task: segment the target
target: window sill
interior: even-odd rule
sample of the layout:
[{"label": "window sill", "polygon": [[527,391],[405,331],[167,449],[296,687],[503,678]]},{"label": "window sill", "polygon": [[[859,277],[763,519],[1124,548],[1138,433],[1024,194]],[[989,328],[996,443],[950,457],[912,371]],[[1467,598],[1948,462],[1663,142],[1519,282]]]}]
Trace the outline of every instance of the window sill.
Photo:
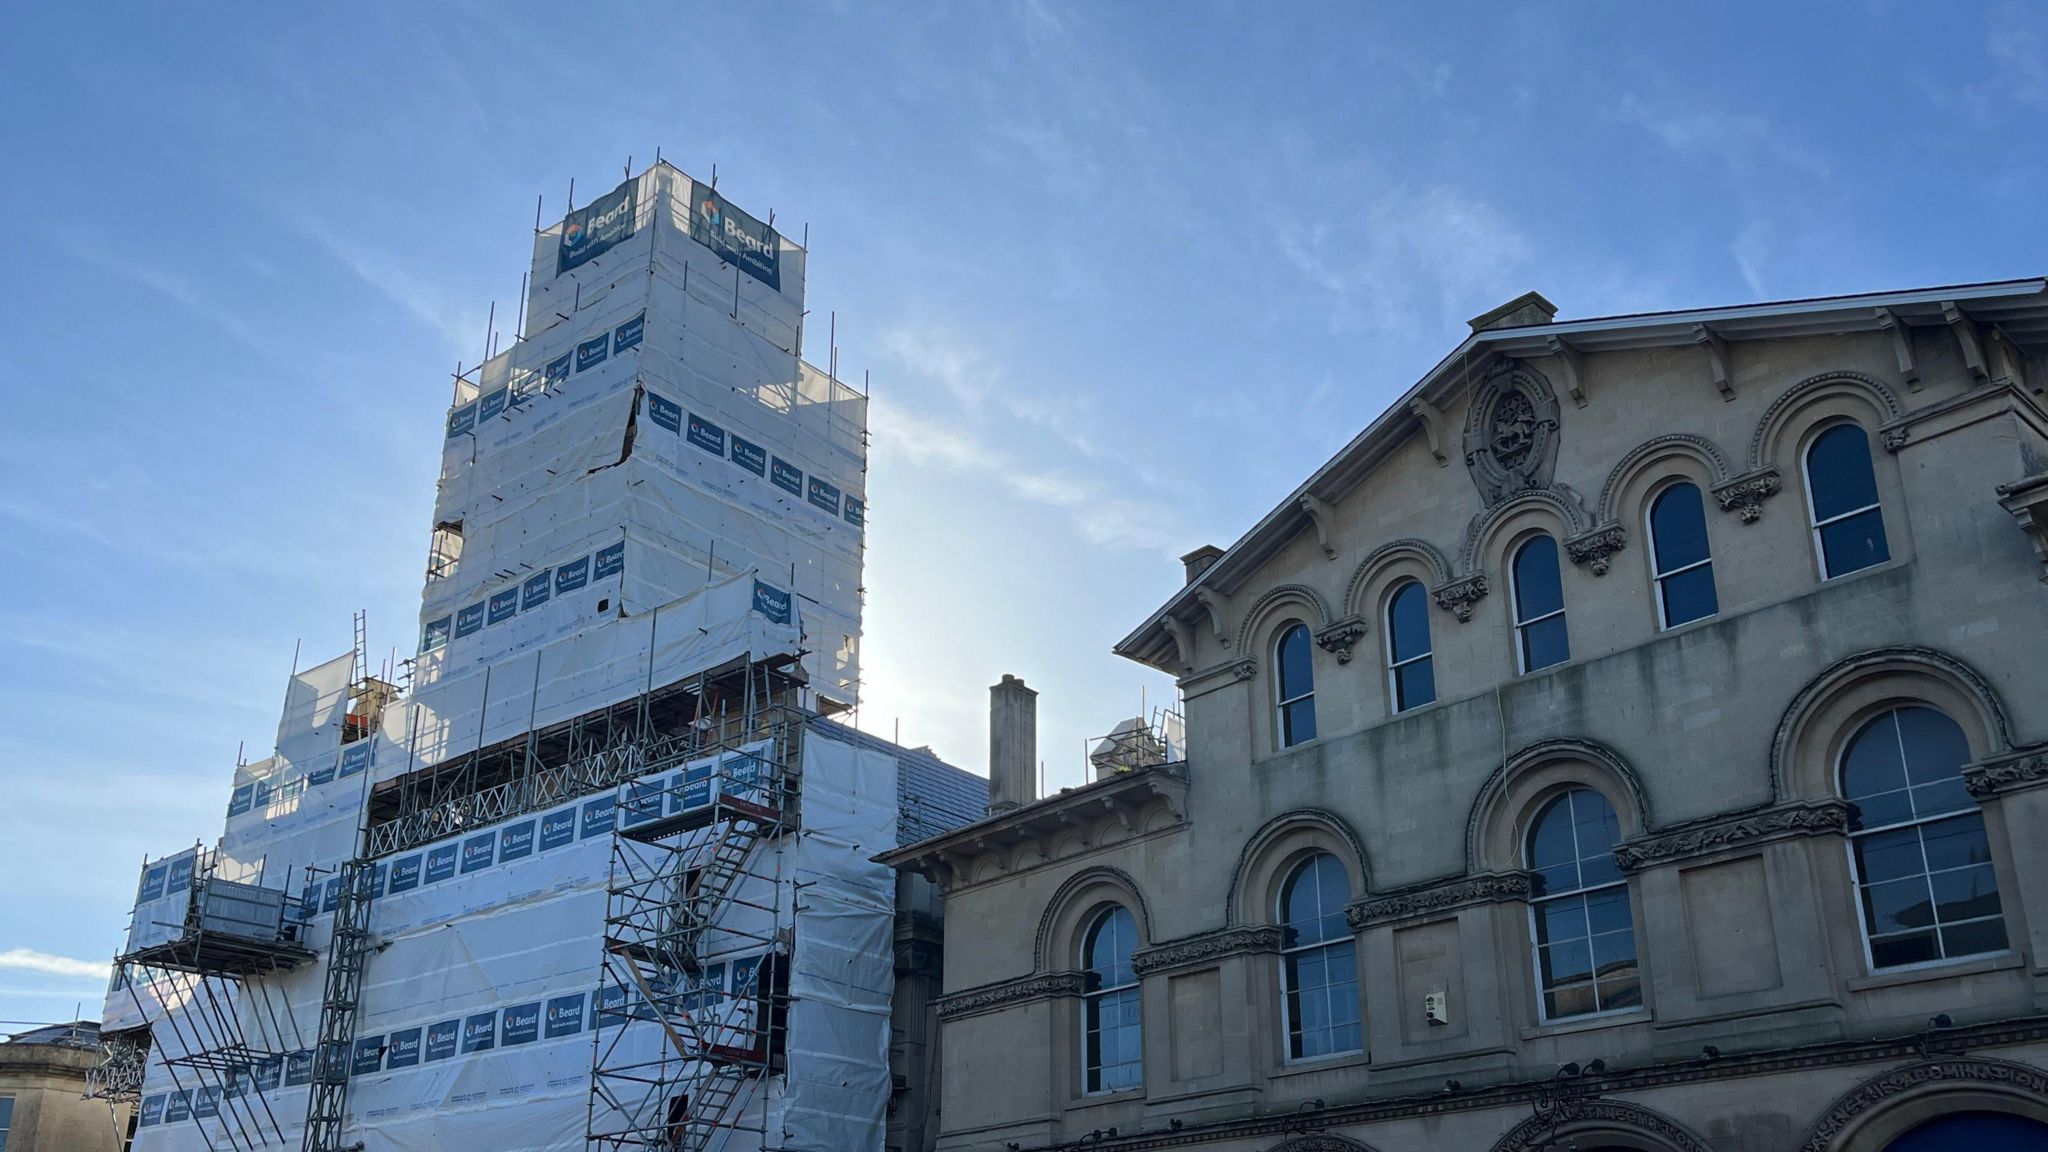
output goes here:
[{"label": "window sill", "polygon": [[1067,1105],[1067,1110],[1075,1110],[1131,1100],[1142,1100],[1146,1094],[1145,1086],[1141,1085],[1135,1087],[1089,1093],[1085,1092],[1070,1099]]},{"label": "window sill", "polygon": [[1523,1041],[1593,1031],[1651,1021],[1652,1015],[1647,1008],[1631,1008],[1614,1011],[1584,1015],[1545,1023],[1522,1029],[1520,1034]]},{"label": "window sill", "polygon": [[1845,986],[1852,992],[1875,990],[2008,970],[2024,966],[2024,958],[2018,951],[2008,950],[2000,953],[1929,962],[1916,965],[1884,970],[1848,980]]},{"label": "window sill", "polygon": [[1274,1070],[1273,1077],[1279,1078],[1297,1074],[1307,1074],[1356,1065],[1363,1066],[1370,1063],[1369,1053],[1363,1049],[1311,1057],[1292,1059],[1283,1059]]}]

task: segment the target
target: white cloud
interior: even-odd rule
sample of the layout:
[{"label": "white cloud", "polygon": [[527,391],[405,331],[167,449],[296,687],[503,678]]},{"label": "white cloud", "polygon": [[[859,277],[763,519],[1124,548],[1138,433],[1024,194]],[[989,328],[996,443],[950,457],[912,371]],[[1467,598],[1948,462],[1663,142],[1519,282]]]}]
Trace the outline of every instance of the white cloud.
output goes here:
[{"label": "white cloud", "polygon": [[300,230],[363,281],[423,325],[437,332],[451,351],[467,350],[471,355],[481,359],[483,325],[475,307],[455,303],[447,289],[425,279],[396,258],[333,231],[317,221],[302,219],[295,221]]},{"label": "white cloud", "polygon": [[105,981],[110,975],[110,966],[107,962],[82,960],[18,947],[0,951],[0,969],[16,969],[69,978]]},{"label": "white cloud", "polygon": [[1786,140],[1766,117],[1699,109],[1679,110],[1651,103],[1635,95],[1626,94],[1614,112],[1616,119],[1645,129],[1674,152],[1725,164],[1745,172],[1767,161],[1815,179],[1827,179],[1830,169],[1824,157]]}]

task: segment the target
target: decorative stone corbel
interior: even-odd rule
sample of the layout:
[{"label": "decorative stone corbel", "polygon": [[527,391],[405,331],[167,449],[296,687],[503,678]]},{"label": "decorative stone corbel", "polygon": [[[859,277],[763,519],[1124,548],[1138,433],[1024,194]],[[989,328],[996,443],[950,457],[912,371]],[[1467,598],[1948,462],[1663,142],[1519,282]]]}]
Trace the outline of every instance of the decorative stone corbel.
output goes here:
[{"label": "decorative stone corbel", "polygon": [[1880,307],[1875,310],[1880,326],[1886,330],[1890,337],[1900,373],[1909,389],[1916,392],[1922,388],[1921,377],[1910,333],[1905,325],[1890,309]]},{"label": "decorative stone corbel", "polygon": [[1451,612],[1460,622],[1469,622],[1474,612],[1477,602],[1488,594],[1488,582],[1485,572],[1474,572],[1466,576],[1442,584],[1433,590],[1433,598],[1440,609]]},{"label": "decorative stone corbel", "polygon": [[1443,429],[1444,415],[1441,410],[1418,395],[1410,400],[1409,410],[1422,423],[1429,449],[1440,467],[1448,465],[1449,461],[1443,446]]},{"label": "decorative stone corbel", "polygon": [[2048,785],[2048,751],[2038,746],[1963,766],[1962,772],[1966,788],[1971,795],[1981,799],[2013,791]]},{"label": "decorative stone corbel", "polygon": [[1367,624],[1361,617],[1351,616],[1333,623],[1315,634],[1315,639],[1319,646],[1334,654],[1340,664],[1349,663],[1356,643],[1367,631]]},{"label": "decorative stone corbel", "polygon": [[1313,524],[1326,559],[1336,559],[1337,552],[1332,543],[1332,520],[1327,505],[1313,494],[1304,493],[1299,501],[1299,506],[1309,517]]},{"label": "decorative stone corbel", "polygon": [[1233,680],[1240,681],[1250,680],[1256,673],[1256,663],[1249,656],[1238,660],[1230,665],[1230,670]]},{"label": "decorative stone corbel", "polygon": [[1568,394],[1577,407],[1584,407],[1588,404],[1583,364],[1583,353],[1576,347],[1559,336],[1549,336],[1546,341],[1549,351],[1561,362]]},{"label": "decorative stone corbel", "polygon": [[1880,429],[1879,436],[1880,443],[1888,452],[1896,454],[1907,444],[1910,438],[1909,429],[1903,425]]},{"label": "decorative stone corbel", "polygon": [[1996,490],[2000,505],[2014,517],[2031,542],[2043,566],[2042,582],[2048,583],[2048,469],[2018,481],[1999,486]]},{"label": "decorative stone corbel", "polygon": [[1230,642],[1227,630],[1228,596],[1205,587],[1198,587],[1195,591],[1196,598],[1209,616],[1213,632],[1220,646],[1228,647]]},{"label": "decorative stone corbel", "polygon": [[[1988,363],[1991,380],[1995,383],[2000,383],[2022,388],[2028,387],[2025,356],[2006,334],[1997,325],[1991,325],[1987,341]],[[2032,391],[2040,391],[2036,386]]]},{"label": "decorative stone corbel", "polygon": [[1178,666],[1183,676],[1192,670],[1196,654],[1196,641],[1191,627],[1184,621],[1169,615],[1164,618],[1164,625],[1175,646]]},{"label": "decorative stone corbel", "polygon": [[1957,339],[1965,363],[1972,377],[1980,382],[1989,379],[1989,370],[1985,360],[1982,342],[1976,323],[1963,312],[1955,302],[1947,301],[1941,303],[1943,317]]},{"label": "decorative stone corbel", "polygon": [[1606,575],[1612,555],[1626,547],[1627,531],[1618,523],[1608,523],[1565,540],[1566,551],[1573,563],[1588,566],[1596,577]]},{"label": "decorative stone corbel", "polygon": [[1712,491],[1722,510],[1737,513],[1745,524],[1756,522],[1761,517],[1763,503],[1778,492],[1781,486],[1780,476],[1775,466],[1767,466],[1735,477],[1714,486]]},{"label": "decorative stone corbel", "polygon": [[1703,323],[1695,323],[1692,328],[1695,342],[1702,346],[1708,354],[1709,366],[1711,378],[1724,401],[1732,401],[1735,397],[1730,356],[1725,340]]}]

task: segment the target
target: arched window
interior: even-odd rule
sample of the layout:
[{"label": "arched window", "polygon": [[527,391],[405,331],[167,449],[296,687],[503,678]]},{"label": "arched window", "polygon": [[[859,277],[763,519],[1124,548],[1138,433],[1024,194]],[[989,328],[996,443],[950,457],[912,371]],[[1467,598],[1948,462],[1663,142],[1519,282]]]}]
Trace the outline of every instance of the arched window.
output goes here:
[{"label": "arched window", "polygon": [[1386,612],[1386,627],[1390,690],[1394,711],[1399,712],[1431,703],[1436,699],[1426,593],[1420,582],[1410,580],[1401,584],[1389,600]]},{"label": "arched window", "polygon": [[1306,626],[1296,622],[1283,630],[1276,647],[1278,728],[1281,747],[1289,747],[1315,738],[1316,726],[1311,655],[1313,643]]},{"label": "arched window", "polygon": [[1867,435],[1857,423],[1841,423],[1827,429],[1814,439],[1806,454],[1805,468],[1812,525],[1824,579],[1836,577],[1884,562],[1889,556],[1880,502]]},{"label": "arched window", "polygon": [[1579,787],[1547,803],[1534,822],[1527,838],[1526,859],[1532,874],[1532,934],[1543,1019],[1548,1020],[1634,1008],[1642,1003],[1628,888],[1611,851],[1620,834],[1614,808],[1596,791]]},{"label": "arched window", "polygon": [[1699,489],[1691,483],[1675,483],[1664,489],[1651,503],[1647,518],[1660,627],[1668,628],[1714,615],[1718,608],[1703,502]]},{"label": "arched window", "polygon": [[1086,981],[1083,1003],[1083,1060],[1084,1090],[1091,1093],[1117,1091],[1142,1084],[1142,1035],[1139,985],[1131,961],[1138,937],[1133,916],[1125,907],[1113,906],[1099,912],[1084,937],[1082,960]]},{"label": "arched window", "polygon": [[1517,548],[1510,568],[1519,666],[1522,673],[1529,673],[1570,659],[1556,542],[1549,535],[1536,535]]},{"label": "arched window", "polygon": [[1282,929],[1282,989],[1289,1059],[1308,1059],[1363,1049],[1354,941],[1344,911],[1350,897],[1348,877],[1342,864],[1329,853],[1316,853],[1295,866],[1281,890],[1278,913]]},{"label": "arched window", "polygon": [[1844,750],[1840,770],[1842,794],[1851,804],[1851,848],[1872,969],[1922,963],[2005,950],[2008,941],[1982,814],[1964,786],[1959,768],[1970,758],[1966,738],[1953,720],[1933,708],[1916,705],[1892,709],[1863,725]]}]

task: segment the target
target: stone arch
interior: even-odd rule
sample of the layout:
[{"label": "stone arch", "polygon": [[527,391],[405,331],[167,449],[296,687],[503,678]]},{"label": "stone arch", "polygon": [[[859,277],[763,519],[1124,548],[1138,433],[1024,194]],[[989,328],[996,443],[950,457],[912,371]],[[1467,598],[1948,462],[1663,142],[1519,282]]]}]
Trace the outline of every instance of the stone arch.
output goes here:
[{"label": "stone arch", "polygon": [[1334,1133],[1316,1133],[1294,1137],[1272,1147],[1268,1152],[1377,1152],[1371,1145]]},{"label": "stone arch", "polygon": [[1866,1080],[1842,1095],[1811,1124],[1796,1147],[1797,1152],[1878,1152],[1898,1136],[1935,1116],[1961,1111],[1998,1111],[2048,1123],[2048,1070],[1998,1059],[1959,1056],[1922,1061],[1889,1070]]},{"label": "stone arch", "polygon": [[1063,946],[1076,936],[1088,913],[1102,903],[1126,902],[1137,922],[1141,946],[1153,942],[1153,936],[1148,907],[1140,889],[1128,873],[1110,866],[1092,866],[1072,875],[1056,889],[1043,910],[1034,943],[1033,972],[1067,971],[1072,961],[1060,961]]},{"label": "stone arch", "polygon": [[1268,590],[1250,605],[1244,614],[1238,635],[1235,649],[1242,657],[1254,654],[1248,645],[1271,617],[1286,606],[1299,606],[1311,619],[1304,620],[1312,634],[1320,631],[1331,622],[1332,616],[1321,595],[1305,585],[1287,584]]},{"label": "stone arch", "polygon": [[1363,897],[1369,889],[1371,873],[1362,840],[1343,818],[1323,809],[1301,808],[1282,813],[1259,827],[1241,849],[1226,898],[1225,923],[1232,928],[1261,921],[1245,919],[1247,901],[1262,898],[1274,884],[1283,868],[1303,851],[1312,848],[1334,851],[1346,864],[1354,882],[1353,900]]},{"label": "stone arch", "polygon": [[[1874,406],[1878,427],[1904,416],[1904,410],[1895,392],[1887,385],[1871,376],[1851,371],[1831,371],[1810,377],[1789,388],[1771,404],[1759,421],[1749,445],[1748,471],[1769,467],[1776,453],[1778,443],[1793,414],[1830,394],[1853,394]],[[1868,430],[1875,436],[1879,427]]]},{"label": "stone arch", "polygon": [[[1769,750],[1769,776],[1773,798],[1779,802],[1797,796],[1832,796],[1832,755],[1800,755],[1813,748],[1816,737],[1844,741],[1854,727],[1846,716],[1830,716],[1831,706],[1861,685],[1880,684],[1894,697],[1921,698],[1914,682],[1973,736],[1981,754],[1993,754],[2014,747],[2004,706],[1995,689],[1967,663],[1935,649],[1918,646],[1894,646],[1858,653],[1836,662],[1807,682],[1788,704],[1773,734]],[[1820,733],[1820,727],[1844,729]],[[1815,720],[1833,721],[1816,726]]]},{"label": "stone arch", "polygon": [[1577,493],[1565,484],[1554,484],[1545,488],[1528,490],[1499,502],[1473,518],[1468,524],[1458,558],[1459,574],[1469,574],[1488,566],[1484,558],[1499,527],[1527,510],[1540,509],[1555,515],[1559,522],[1557,535],[1562,550],[1563,541],[1593,527],[1592,518]]},{"label": "stone arch", "polygon": [[1720,447],[1708,438],[1688,433],[1673,433],[1654,437],[1626,453],[1610,471],[1602,487],[1594,513],[1596,522],[1602,524],[1621,521],[1617,502],[1623,489],[1643,469],[1674,456],[1688,457],[1702,464],[1710,474],[1710,486],[1726,482],[1732,475],[1727,457]]},{"label": "stone arch", "polygon": [[1515,1126],[1492,1146],[1492,1152],[1538,1152],[1575,1139],[1582,1144],[1598,1141],[1648,1152],[1712,1152],[1703,1140],[1679,1122],[1648,1107],[1620,1100],[1593,1098],[1570,1101],[1554,1114],[1531,1116]]},{"label": "stone arch", "polygon": [[1426,566],[1434,577],[1424,583],[1432,589],[1452,580],[1451,564],[1441,551],[1426,541],[1414,538],[1405,538],[1384,543],[1368,554],[1355,570],[1347,587],[1342,603],[1343,611],[1370,620],[1373,615],[1359,601],[1360,594],[1388,565],[1407,559]]},{"label": "stone arch", "polygon": [[1597,742],[1583,739],[1551,739],[1523,748],[1496,769],[1482,785],[1469,812],[1466,833],[1466,874],[1521,869],[1521,829],[1549,795],[1574,785],[1593,787],[1608,798],[1621,822],[1623,840],[1653,828],[1649,801],[1638,776],[1616,752]]}]

